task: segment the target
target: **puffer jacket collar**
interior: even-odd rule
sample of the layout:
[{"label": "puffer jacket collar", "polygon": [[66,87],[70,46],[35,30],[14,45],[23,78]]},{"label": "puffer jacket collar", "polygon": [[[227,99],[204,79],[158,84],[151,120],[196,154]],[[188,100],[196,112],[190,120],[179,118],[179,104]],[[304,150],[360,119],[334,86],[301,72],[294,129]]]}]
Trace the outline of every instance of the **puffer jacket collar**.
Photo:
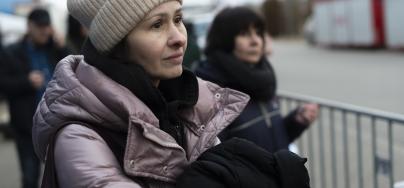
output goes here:
[{"label": "puffer jacket collar", "polygon": [[185,131],[187,142],[187,148],[180,147],[171,136],[159,129],[159,122],[149,108],[126,88],[118,84],[84,61],[83,56],[68,56],[59,63],[54,74],[54,78],[50,82],[44,96],[39,105],[34,118],[33,137],[35,150],[40,158],[44,160],[49,139],[64,123],[71,121],[79,121],[96,126],[100,126],[119,131],[128,131],[128,139],[124,159],[124,169],[127,174],[137,177],[145,177],[172,183],[188,163],[194,161],[201,153],[214,144],[217,134],[238,116],[249,100],[248,96],[237,91],[221,88],[214,84],[198,79],[199,97],[197,104],[192,108],[181,112],[181,116],[188,122]]},{"label": "puffer jacket collar", "polygon": [[150,77],[143,68],[139,64],[129,62],[124,58],[117,58],[116,55],[107,55],[99,53],[89,40],[83,45],[82,52],[85,62],[96,68],[111,79],[121,85],[125,87],[130,91],[148,107],[158,119],[160,128],[162,130],[173,136],[179,145],[184,146],[183,124],[178,117],[178,110],[182,108],[190,108],[196,104],[198,97],[198,84],[196,76],[190,70],[184,70],[181,76],[171,79],[161,80],[158,87],[154,86]]}]

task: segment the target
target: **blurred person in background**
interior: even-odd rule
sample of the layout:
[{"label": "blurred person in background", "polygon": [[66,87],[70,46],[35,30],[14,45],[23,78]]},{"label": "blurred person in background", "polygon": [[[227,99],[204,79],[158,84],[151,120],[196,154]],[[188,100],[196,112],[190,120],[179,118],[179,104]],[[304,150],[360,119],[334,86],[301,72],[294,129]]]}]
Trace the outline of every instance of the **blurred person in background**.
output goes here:
[{"label": "blurred person in background", "polygon": [[11,118],[10,123],[14,133],[17,149],[22,175],[22,187],[27,188],[34,188],[38,186],[40,163],[34,152],[32,140],[32,119],[37,105],[45,89],[47,82],[51,79],[52,73],[57,62],[70,53],[59,43],[54,41],[53,30],[49,13],[43,9],[34,9],[28,16],[28,25],[26,35],[18,42],[6,48],[6,59],[2,59],[0,71],[0,93],[5,94],[9,103],[9,110]]},{"label": "blurred person in background", "polygon": [[200,66],[196,69],[196,74],[200,77],[218,84],[223,87],[227,87],[241,91],[250,95],[251,99],[241,115],[224,130],[219,136],[222,141],[235,137],[244,138],[253,142],[270,152],[286,149],[306,129],[316,120],[318,108],[317,104],[304,104],[284,117],[280,114],[279,103],[276,97],[276,93],[277,83],[274,70],[266,57],[268,51],[265,53],[265,26],[262,18],[250,9],[243,7],[225,8],[215,17],[207,37],[207,46],[205,50],[207,60],[200,63]]},{"label": "blurred person in background", "polygon": [[184,58],[183,65],[190,70],[195,70],[197,66],[197,63],[200,61],[201,57],[201,53],[200,49],[198,45],[193,23],[191,22],[184,22],[185,27],[186,27],[188,40],[187,49],[185,53]]},{"label": "blurred person in background", "polygon": [[68,29],[66,37],[66,46],[71,50],[73,54],[79,54],[82,46],[88,34],[88,32],[86,28],[78,21],[73,17],[70,14],[68,17]]},{"label": "blurred person in background", "polygon": [[[7,56],[4,49],[3,42],[3,36],[1,32],[0,33],[0,74],[2,74],[1,69],[4,67],[3,64],[4,63],[8,62]],[[0,133],[2,133],[4,138],[7,139],[12,139],[13,137],[13,132],[7,122],[0,122],[6,124],[0,124]],[[0,103],[3,103],[5,99],[5,94],[0,90]],[[1,79],[2,78],[1,75],[0,76],[0,86],[3,86],[5,80]]]}]

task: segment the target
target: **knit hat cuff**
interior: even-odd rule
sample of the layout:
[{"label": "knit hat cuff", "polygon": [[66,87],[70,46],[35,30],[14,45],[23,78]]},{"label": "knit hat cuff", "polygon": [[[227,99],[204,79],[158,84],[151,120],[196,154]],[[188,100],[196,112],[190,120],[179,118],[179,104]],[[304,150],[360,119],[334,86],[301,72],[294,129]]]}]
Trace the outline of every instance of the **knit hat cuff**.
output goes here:
[{"label": "knit hat cuff", "polygon": [[[106,53],[110,51],[116,45],[140,22],[152,9],[165,2],[171,1],[173,0],[146,0],[142,1],[132,0],[112,0],[104,2],[105,3],[98,12],[91,23],[89,31],[89,37],[91,41],[98,51],[102,53]],[[181,3],[182,3],[182,0],[176,0]]]}]

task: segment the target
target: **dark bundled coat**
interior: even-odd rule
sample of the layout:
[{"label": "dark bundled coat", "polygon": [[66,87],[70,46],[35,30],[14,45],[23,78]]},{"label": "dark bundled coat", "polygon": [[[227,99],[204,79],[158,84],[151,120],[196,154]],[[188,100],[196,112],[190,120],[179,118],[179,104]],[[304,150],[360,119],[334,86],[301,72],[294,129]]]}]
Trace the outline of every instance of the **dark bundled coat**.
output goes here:
[{"label": "dark bundled coat", "polygon": [[[6,97],[9,103],[11,119],[11,123],[16,130],[16,131],[28,134],[31,134],[32,120],[36,107],[36,91],[33,87],[28,79],[28,76],[31,70],[29,57],[26,51],[27,42],[27,38],[24,38],[23,40],[6,48],[4,53],[2,55],[0,66],[0,93]],[[69,54],[68,50],[64,48],[58,48],[52,42],[46,48],[48,56],[48,61],[53,69],[56,66],[57,62]]]},{"label": "dark bundled coat", "polygon": [[196,74],[203,79],[216,83],[223,87],[227,87],[241,91],[250,95],[251,99],[241,115],[228,127],[220,135],[220,140],[227,140],[234,137],[244,138],[253,142],[270,152],[274,152],[283,149],[288,149],[288,145],[294,141],[308,126],[297,122],[295,118],[297,110],[291,112],[285,118],[281,115],[278,101],[275,96],[276,92],[276,79],[274,71],[269,62],[264,58],[256,65],[248,64],[240,61],[232,55],[222,52],[216,52],[209,55],[207,60],[200,63],[200,66],[196,69]]},{"label": "dark bundled coat", "polygon": [[293,153],[285,150],[272,154],[258,147],[254,144],[245,140],[233,138],[204,152],[198,159],[187,168],[177,181],[177,188],[191,187],[196,188],[225,188],[229,187],[234,188],[254,188],[258,187],[273,188],[306,188],[310,187],[309,178],[308,173],[304,165],[306,159],[301,158]]},{"label": "dark bundled coat", "polygon": [[[32,140],[32,127],[33,121],[32,119],[37,105],[39,92],[34,88],[29,80],[29,75],[32,70],[31,59],[29,56],[27,48],[28,44],[27,38],[24,38],[23,40],[7,48],[0,59],[0,94],[5,96],[9,104],[10,120],[11,127],[13,131],[16,143],[20,165],[21,166],[23,185],[25,187],[37,187],[40,167],[40,162],[35,155]],[[68,51],[63,48],[59,48],[51,42],[47,46],[43,46],[44,50],[47,55],[47,60],[50,71],[54,68],[57,62],[68,54]]]}]

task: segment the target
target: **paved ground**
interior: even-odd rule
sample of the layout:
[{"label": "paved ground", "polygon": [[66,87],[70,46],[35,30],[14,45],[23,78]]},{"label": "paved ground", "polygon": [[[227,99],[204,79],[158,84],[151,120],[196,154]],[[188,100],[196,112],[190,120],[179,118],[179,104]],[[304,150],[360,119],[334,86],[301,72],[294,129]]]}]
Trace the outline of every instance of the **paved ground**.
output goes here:
[{"label": "paved ground", "polygon": [[[303,41],[297,40],[278,40],[274,42],[274,53],[271,59],[276,70],[280,89],[323,98],[379,109],[392,112],[404,114],[404,73],[404,52],[398,52],[382,50],[367,50],[312,48],[306,45]],[[0,135],[0,188],[19,188],[19,170],[13,142],[3,140]],[[4,114],[0,108],[0,121]],[[404,153],[404,147],[398,146],[400,151]],[[338,187],[344,187],[341,182]],[[355,150],[355,147],[351,147],[351,150]],[[317,131],[312,134],[317,135]]]},{"label": "paved ground", "polygon": [[19,169],[17,161],[17,157],[14,143],[10,141],[5,142],[2,137],[1,139],[0,137],[0,187],[5,188],[18,188],[20,184],[19,183]]}]

